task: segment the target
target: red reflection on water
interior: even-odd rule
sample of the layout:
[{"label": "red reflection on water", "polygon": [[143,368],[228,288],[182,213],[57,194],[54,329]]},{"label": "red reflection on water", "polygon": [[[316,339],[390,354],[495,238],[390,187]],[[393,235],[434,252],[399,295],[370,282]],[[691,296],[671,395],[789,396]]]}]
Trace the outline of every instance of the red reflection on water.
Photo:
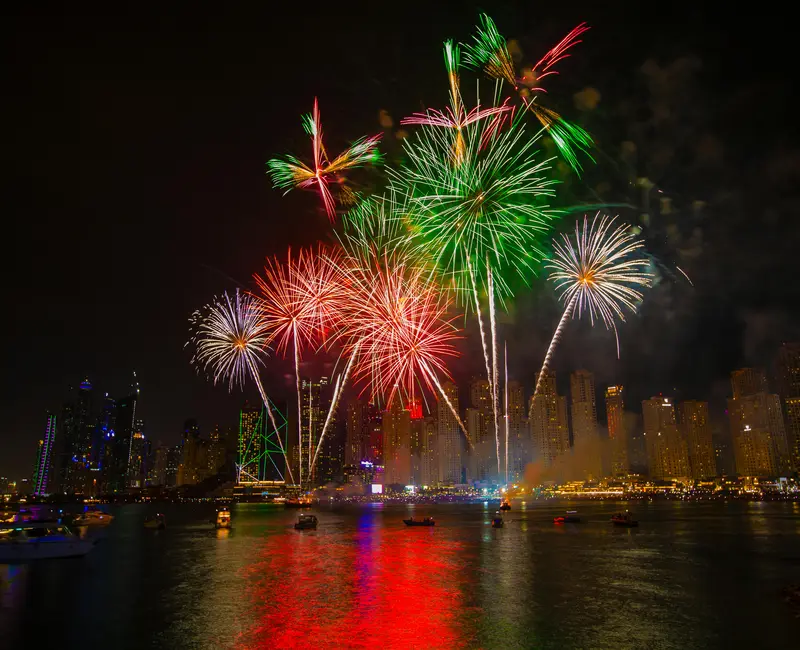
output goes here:
[{"label": "red reflection on water", "polygon": [[290,531],[267,540],[256,563],[245,569],[245,578],[249,583],[254,625],[240,636],[237,646],[245,648],[317,648],[321,647],[442,648],[462,647],[467,636],[456,619],[462,604],[461,582],[452,560],[461,546],[433,530],[391,530],[374,528],[342,534],[300,534]]}]

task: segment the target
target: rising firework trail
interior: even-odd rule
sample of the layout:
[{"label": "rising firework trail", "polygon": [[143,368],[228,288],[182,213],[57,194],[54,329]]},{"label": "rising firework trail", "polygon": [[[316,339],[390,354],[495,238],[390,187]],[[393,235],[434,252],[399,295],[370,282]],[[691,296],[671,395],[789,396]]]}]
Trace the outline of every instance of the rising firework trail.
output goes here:
[{"label": "rising firework trail", "polygon": [[198,367],[211,372],[215,384],[219,381],[228,381],[229,391],[236,385],[243,387],[247,377],[251,376],[256,385],[277,437],[290,479],[294,481],[292,472],[270,404],[260,379],[259,369],[264,365],[268,353],[270,334],[261,317],[257,298],[237,290],[232,299],[226,292],[220,299],[215,300],[204,311],[196,312],[193,318],[195,332],[190,342],[195,344],[195,353],[191,361]]},{"label": "rising firework trail", "polygon": [[335,203],[329,187],[331,182],[336,182],[339,175],[347,170],[363,166],[368,163],[379,163],[381,158],[377,148],[380,135],[360,139],[331,161],[324,146],[322,128],[317,98],[315,99],[313,112],[303,117],[303,127],[312,140],[313,163],[307,164],[292,155],[272,159],[267,162],[268,169],[275,187],[289,191],[294,188],[307,189],[315,186],[319,192],[328,217],[333,222],[335,218]]},{"label": "rising firework trail", "polygon": [[625,320],[624,309],[635,313],[643,295],[637,287],[651,287],[653,275],[648,270],[650,264],[643,254],[643,242],[637,239],[628,226],[623,224],[613,228],[616,218],[596,215],[591,222],[585,216],[581,230],[580,222],[576,223],[574,240],[566,235],[553,242],[554,257],[546,266],[550,271],[549,277],[566,306],[548,350],[538,379],[534,396],[538,393],[542,380],[567,320],[572,317],[580,318],[584,311],[588,313],[593,326],[596,319],[602,321],[606,327],[617,333],[616,319]]}]

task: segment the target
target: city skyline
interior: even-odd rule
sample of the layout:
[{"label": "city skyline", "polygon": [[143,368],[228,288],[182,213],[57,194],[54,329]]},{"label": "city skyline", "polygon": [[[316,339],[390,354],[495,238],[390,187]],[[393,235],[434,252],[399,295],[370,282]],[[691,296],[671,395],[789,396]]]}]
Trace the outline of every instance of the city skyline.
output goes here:
[{"label": "city skyline", "polygon": [[[465,390],[448,383],[443,388],[463,419],[476,448],[469,453],[453,414],[443,401],[427,404],[434,411],[425,412],[420,401],[404,404],[398,395],[389,407],[372,405],[353,394],[341,400],[325,441],[320,444],[321,458],[308,482],[309,449],[317,449],[321,427],[331,406],[328,377],[302,378],[302,456],[306,469],[305,486],[344,481],[365,462],[384,471],[376,480],[388,484],[446,484],[504,482],[506,469],[506,426],[508,431],[508,480],[524,481],[529,465],[537,463],[557,480],[565,480],[564,462],[570,465],[569,477],[593,480],[643,473],[656,480],[678,478],[699,480],[731,471],[719,458],[720,446],[731,450],[734,474],[770,476],[792,475],[798,466],[800,396],[784,396],[769,392],[774,385],[791,392],[797,388],[800,362],[796,344],[788,343],[776,351],[779,362],[770,376],[761,368],[743,368],[732,370],[726,411],[714,414],[706,401],[659,395],[641,401],[641,417],[625,401],[625,386],[597,386],[593,372],[577,368],[560,382],[569,388],[561,395],[557,374],[549,370],[535,399],[518,380],[508,379],[508,415],[500,423],[500,468],[487,381],[474,377]],[[113,493],[154,484],[154,476],[164,476],[168,448],[176,448],[172,437],[148,433],[142,409],[138,409],[139,385],[135,376],[127,395],[116,400],[107,393],[95,396],[93,384],[86,377],[61,406],[49,413],[30,470],[21,472],[38,494],[54,486],[66,492]],[[254,406],[245,399],[240,406],[235,466],[236,482],[283,481],[288,477],[273,428],[262,406]],[[196,419],[185,420],[179,443],[178,486],[202,483],[232,452],[221,453],[222,430],[233,430],[225,421],[206,424],[211,437],[201,439]],[[271,405],[293,468],[299,464],[291,408],[286,419],[275,403]]]}]

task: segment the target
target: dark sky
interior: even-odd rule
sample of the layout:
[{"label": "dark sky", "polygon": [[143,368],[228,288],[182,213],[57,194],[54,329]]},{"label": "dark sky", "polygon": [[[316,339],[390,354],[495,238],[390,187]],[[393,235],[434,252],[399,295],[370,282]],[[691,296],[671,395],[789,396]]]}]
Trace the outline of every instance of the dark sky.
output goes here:
[{"label": "dark sky", "polygon": [[[142,408],[151,438],[176,441],[184,418],[196,416],[206,430],[214,421],[232,422],[241,398],[196,376],[184,347],[189,313],[220,291],[248,281],[265,256],[331,236],[313,195],[293,193],[284,198],[269,186],[263,163],[274,154],[308,152],[299,119],[318,95],[329,145],[334,149],[361,135],[380,131],[378,112],[384,108],[397,119],[426,105],[444,105],[446,93],[440,48],[444,38],[468,40],[480,10],[491,13],[506,36],[519,39],[526,61],[535,60],[582,19],[593,26],[555,84],[554,105],[589,128],[599,144],[598,164],[581,183],[564,185],[572,196],[636,203],[623,217],[640,221],[640,193],[621,182],[632,174],[651,177],[678,209],[643,224],[649,247],[667,269],[637,318],[621,328],[622,360],[617,362],[613,335],[573,322],[555,365],[560,372],[584,365],[598,374],[598,382],[623,381],[633,402],[659,390],[687,397],[721,399],[728,371],[741,364],[768,364],[778,340],[798,336],[798,182],[800,156],[793,118],[797,105],[791,86],[796,74],[788,25],[762,15],[719,15],[688,2],[658,9],[648,3],[523,3],[263,3],[261,13],[237,14],[219,2],[181,15],[107,2],[102,13],[80,14],[81,2],[35,14],[4,16],[3,102],[5,181],[3,388],[0,392],[0,474],[28,475],[46,409],[59,409],[69,386],[88,374],[98,391],[123,392],[135,367],[142,385]],[[536,284],[504,321],[511,372],[530,384],[559,312],[551,291]],[[572,96],[590,86],[601,94],[595,108],[579,108]],[[276,366],[266,384],[280,396],[285,368]],[[478,369],[467,358],[453,367],[462,379]],[[695,287],[669,274],[676,263],[691,274]],[[622,142],[637,144],[633,160]],[[706,202],[698,216],[693,201]]]}]

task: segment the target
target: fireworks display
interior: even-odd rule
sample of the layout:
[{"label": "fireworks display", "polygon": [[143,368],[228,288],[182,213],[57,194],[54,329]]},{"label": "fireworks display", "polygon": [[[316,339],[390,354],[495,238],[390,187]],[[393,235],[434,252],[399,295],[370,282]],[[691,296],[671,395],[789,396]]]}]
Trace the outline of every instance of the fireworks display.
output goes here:
[{"label": "fireworks display", "polygon": [[[202,311],[195,312],[192,321],[195,331],[190,341],[195,345],[195,353],[191,361],[198,367],[211,372],[214,383],[227,380],[230,391],[236,384],[243,388],[248,375],[255,383],[276,434],[278,429],[269,401],[260,378],[260,370],[266,361],[270,336],[266,323],[261,317],[259,303],[253,296],[237,291],[232,299],[226,292],[220,299],[216,299]],[[284,459],[286,455],[280,435],[276,435]],[[293,479],[288,460],[286,465],[291,481]]]},{"label": "fireworks display", "polygon": [[[284,258],[268,258],[262,274],[254,276],[256,291],[219,300],[197,317],[195,362],[231,387],[252,376],[269,410],[259,375],[271,346],[280,357],[293,357],[297,399],[298,485],[310,488],[315,466],[342,396],[350,381],[376,404],[420,403],[430,394],[446,403],[464,434],[468,450],[473,441],[441,382],[452,380],[447,361],[457,356],[461,333],[455,323],[475,311],[492,402],[498,479],[501,475],[501,429],[504,433],[505,479],[509,481],[508,348],[504,347],[502,373],[499,365],[497,308],[506,308],[518,286],[528,285],[547,257],[549,233],[562,213],[555,205],[557,182],[552,176],[553,159],[543,152],[541,136],[548,134],[563,159],[578,173],[580,152],[589,157],[591,136],[539,102],[546,81],[589,28],[581,23],[532,66],[518,73],[507,43],[491,19],[484,15],[470,45],[446,41],[443,48],[450,104],[443,110],[429,108],[400,121],[416,130],[403,140],[403,157],[387,169],[379,190],[349,195],[352,205],[337,224],[335,245],[303,249]],[[599,216],[576,226],[575,240],[565,235],[551,243],[555,254],[545,265],[565,307],[544,362],[545,371],[567,320],[585,313],[614,329],[626,310],[634,311],[642,297],[640,290],[651,283],[647,260],[638,253],[643,246],[625,226],[615,226],[615,220]],[[380,160],[377,137],[362,137],[337,157],[328,157],[316,99],[312,113],[303,117],[303,125],[312,142],[311,163],[289,155],[267,161],[273,185],[288,192],[295,188],[316,190],[332,223],[336,220],[335,188],[344,188],[345,172]],[[300,379],[300,358],[321,353],[338,355],[331,402],[320,431],[304,437]],[[461,53],[466,66],[495,80],[489,103],[467,107],[461,88]],[[506,86],[512,89],[512,97],[500,96]],[[500,383],[506,385],[501,405]]]},{"label": "fireworks display", "polygon": [[520,77],[516,75],[514,63],[505,40],[490,17],[482,15],[474,43],[465,47],[465,62],[473,68],[482,70],[488,77],[505,82],[518,91],[525,107],[536,116],[542,126],[552,138],[561,154],[570,166],[579,173],[582,168],[577,156],[578,149],[590,158],[589,151],[593,143],[590,135],[582,128],[567,121],[556,112],[541,105],[538,101],[538,96],[531,93],[545,93],[544,88],[540,84],[544,78],[557,73],[553,66],[569,56],[568,50],[582,41],[578,38],[590,28],[583,22],[570,32],[535,65]]},{"label": "fireworks display", "polygon": [[613,227],[616,219],[598,215],[590,222],[584,217],[583,228],[576,222],[574,241],[565,234],[553,242],[554,258],[546,265],[550,272],[549,279],[553,281],[565,308],[547,352],[537,385],[536,393],[544,375],[567,320],[574,315],[578,318],[587,311],[593,326],[596,318],[601,320],[607,328],[616,330],[615,318],[625,321],[624,309],[635,312],[643,296],[637,287],[649,287],[654,276],[647,270],[651,263],[642,255],[637,255],[643,248],[643,242],[637,239],[626,224]]},{"label": "fireworks display", "polygon": [[290,155],[280,158],[270,159],[267,163],[268,169],[275,187],[289,191],[294,188],[307,189],[315,186],[319,192],[326,212],[331,221],[335,221],[335,204],[329,184],[336,181],[338,175],[347,170],[363,166],[368,163],[376,163],[381,160],[377,147],[380,135],[362,138],[358,140],[333,160],[329,159],[323,141],[323,135],[318,104],[316,98],[312,113],[303,117],[303,125],[306,132],[312,139],[313,162],[309,165]]}]

